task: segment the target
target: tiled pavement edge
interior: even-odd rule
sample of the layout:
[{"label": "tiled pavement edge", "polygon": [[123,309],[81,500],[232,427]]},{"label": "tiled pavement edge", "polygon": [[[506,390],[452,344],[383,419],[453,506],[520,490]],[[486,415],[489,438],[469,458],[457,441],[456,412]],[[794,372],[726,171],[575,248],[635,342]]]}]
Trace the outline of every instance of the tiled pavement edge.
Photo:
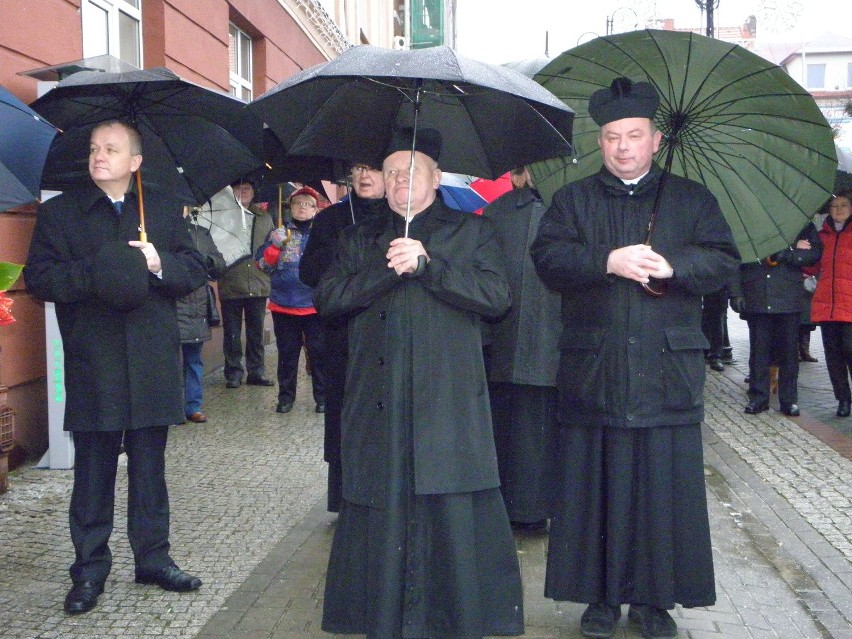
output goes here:
[{"label": "tiled pavement edge", "polygon": [[[206,580],[200,592],[182,595],[132,584],[132,565],[123,528],[126,479],[120,476],[114,568],[99,608],[84,617],[68,618],[60,610],[68,586],[67,564],[72,552],[67,536],[67,510],[71,472],[26,468],[11,474],[12,491],[0,497],[0,636],[18,638],[139,637],[280,639],[330,637],[319,630],[325,567],[335,516],[325,512],[325,465],[321,460],[322,418],[314,413],[301,379],[298,406],[290,415],[273,414],[276,390],[251,387],[225,391],[220,374],[209,377],[204,408],[212,420],[207,424],[173,428],[169,446],[169,482],[173,508],[173,554],[182,566]],[[705,639],[711,637],[852,638],[849,540],[852,533],[851,462],[774,411],[747,418],[742,413],[744,398],[741,370],[731,368],[723,374],[708,373],[705,457],[719,603],[708,609],[676,610],[682,638]],[[546,536],[517,538],[524,580],[527,637],[579,638],[578,621],[583,606],[555,603],[542,597]],[[825,369],[822,363],[808,365],[816,387]],[[745,360],[741,332],[733,331],[736,354]],[[617,637],[639,636],[624,623]],[[834,398],[822,399],[823,412],[829,410]],[[801,395],[803,410],[812,391]],[[274,371],[273,348],[268,363]]]}]

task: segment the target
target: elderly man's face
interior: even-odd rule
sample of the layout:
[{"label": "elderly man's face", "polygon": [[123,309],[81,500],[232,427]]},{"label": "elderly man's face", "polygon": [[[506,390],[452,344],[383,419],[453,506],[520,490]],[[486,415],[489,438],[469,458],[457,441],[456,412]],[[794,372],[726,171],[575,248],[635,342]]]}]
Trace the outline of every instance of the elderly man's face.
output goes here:
[{"label": "elderly man's face", "polygon": [[[406,216],[409,193],[409,167],[411,155],[411,151],[398,151],[388,156],[383,163],[383,171],[386,197],[391,209],[401,215]],[[410,215],[416,215],[431,205],[435,199],[441,176],[441,172],[435,161],[423,153],[415,152],[413,179],[411,183],[411,202]]]},{"label": "elderly man's face", "polygon": [[131,141],[129,132],[125,127],[117,124],[95,128],[90,139],[89,164],[89,170],[91,178],[101,189],[115,197],[119,194],[123,194],[129,186],[131,174],[138,169],[142,161],[142,157],[138,152],[134,153],[131,147]]},{"label": "elderly man's face", "polygon": [[254,188],[250,182],[243,182],[242,183],[236,184],[232,186],[235,198],[244,208],[248,208],[254,198],[255,194]]},{"label": "elderly man's face", "polygon": [[602,152],[604,164],[613,175],[624,180],[631,180],[639,177],[648,172],[653,161],[653,155],[658,151],[662,136],[661,132],[652,130],[651,119],[638,117],[636,118],[626,118],[605,124],[601,129],[598,141]]},{"label": "elderly man's face", "polygon": [[366,165],[361,164],[357,164],[352,167],[351,176],[353,189],[359,197],[367,199],[377,199],[383,197],[385,193],[385,187],[381,169],[375,169]]}]

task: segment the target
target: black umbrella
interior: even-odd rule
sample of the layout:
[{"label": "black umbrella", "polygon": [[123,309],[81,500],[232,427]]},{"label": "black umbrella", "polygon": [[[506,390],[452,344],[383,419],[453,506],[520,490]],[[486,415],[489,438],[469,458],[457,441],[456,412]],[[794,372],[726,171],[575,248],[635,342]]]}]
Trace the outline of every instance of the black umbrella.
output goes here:
[{"label": "black umbrella", "polygon": [[289,78],[250,104],[248,108],[259,114],[291,154],[318,155],[380,166],[393,129],[404,127],[424,127],[436,129],[442,134],[441,168],[452,172],[494,178],[513,168],[569,152],[573,112],[540,85],[515,71],[462,57],[446,46],[415,50],[393,50],[364,45],[351,48],[332,61],[312,67]]},{"label": "black umbrella", "polygon": [[26,105],[0,85],[0,212],[38,199],[40,195],[40,183],[46,156],[57,130]]},{"label": "black umbrella", "polygon": [[95,125],[110,120],[121,120],[133,124],[141,134],[143,146],[142,182],[167,189],[189,205],[204,202],[232,181],[252,171],[263,163],[262,123],[236,99],[183,80],[167,69],[156,68],[119,73],[84,71],[72,74],[32,104],[33,109],[66,131],[56,138],[48,156],[42,183],[42,188],[64,190],[87,179],[89,136]]}]

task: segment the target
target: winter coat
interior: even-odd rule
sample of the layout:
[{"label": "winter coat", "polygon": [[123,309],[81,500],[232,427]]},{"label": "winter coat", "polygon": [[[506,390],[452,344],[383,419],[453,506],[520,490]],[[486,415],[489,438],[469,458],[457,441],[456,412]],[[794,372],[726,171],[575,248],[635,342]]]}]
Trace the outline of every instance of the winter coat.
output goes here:
[{"label": "winter coat", "polygon": [[[802,230],[790,247],[776,253],[768,259],[742,264],[740,268],[740,294],[743,298],[745,315],[758,313],[762,314],[801,313],[805,301],[804,278],[802,269],[819,262],[823,251],[822,243],[815,227],[809,222]],[[810,249],[797,249],[794,244],[803,239],[808,240],[811,245]]]},{"label": "winter coat", "polygon": [[[195,343],[210,340],[212,332],[208,322],[208,305],[207,282],[187,295],[177,300],[176,305],[181,343]],[[188,228],[195,247],[204,259],[207,277],[210,280],[215,280],[225,268],[225,260],[215,244],[207,228],[187,221]]]},{"label": "winter coat", "polygon": [[548,286],[561,292],[563,332],[560,340],[559,421],[566,424],[637,428],[700,423],[703,419],[704,351],[709,346],[701,330],[702,296],[717,290],[734,276],[740,260],[731,232],[713,195],[702,185],[672,174],[668,177],[650,245],[672,265],[674,274],[663,297],[651,297],[634,281],[607,273],[608,254],[616,248],[644,243],[662,170],[655,165],[636,185],[626,185],[606,170],[565,186],[556,193],[541,222],[531,253],[539,275]]},{"label": "winter coat", "polygon": [[835,230],[833,219],[829,215],[818,234],[824,247],[818,271],[819,279],[811,305],[813,322],[852,322],[852,225],[848,219],[841,231]]},{"label": "winter coat", "polygon": [[251,205],[250,210],[253,214],[251,218],[251,235],[252,239],[251,254],[229,266],[222,274],[218,280],[218,292],[222,300],[256,297],[268,297],[270,293],[270,276],[258,268],[254,257],[257,250],[264,242],[274,227],[273,219],[269,213],[258,207]]},{"label": "winter coat", "polygon": [[294,222],[288,221],[286,227],[291,233],[290,239],[280,248],[274,246],[270,237],[258,248],[255,257],[259,268],[270,275],[271,280],[270,301],[278,306],[286,308],[313,308],[313,290],[299,279],[300,261],[311,232],[311,225],[302,225],[301,229]]},{"label": "winter coat", "polygon": [[[354,314],[349,321],[349,355],[342,423],[343,498],[354,503],[379,507],[385,506],[390,432],[410,422],[413,441],[413,473],[416,494],[435,494],[477,491],[499,486],[499,482],[482,352],[480,317],[496,317],[508,310],[511,300],[502,252],[490,219],[454,211],[438,200],[412,220],[412,237],[421,241],[432,259],[420,277],[401,277],[387,267],[386,254],[390,241],[399,235],[393,223],[398,216],[385,204],[385,211],[343,231],[340,252],[315,289],[315,305],[324,317]],[[402,348],[390,348],[388,344],[404,344],[410,351],[410,361],[403,360]],[[410,326],[410,334],[398,334],[387,327]],[[411,371],[409,377],[400,378],[399,371]]]},{"label": "winter coat", "polygon": [[103,192],[90,181],[86,186],[65,192],[40,204],[24,275],[29,292],[39,299],[54,302],[63,345],[66,401],[64,429],[74,431],[117,431],[181,423],[184,419],[180,359],[180,342],[174,301],[205,283],[206,277],[202,257],[195,249],[181,214],[181,205],[170,196],[148,187],[144,193],[147,240],[155,246],[162,263],[162,279],[149,273],[149,292],[140,306],[128,311],[115,310],[95,295],[91,273],[100,246],[112,240],[139,240],[137,199],[134,193],[126,194],[123,214],[117,215]]},{"label": "winter coat", "polygon": [[560,315],[560,295],[546,287],[537,274],[529,252],[545,209],[543,202],[531,188],[514,189],[503,195],[484,209],[483,215],[493,221],[506,256],[513,304],[509,312],[496,323],[488,324],[490,353],[488,376],[490,381],[539,386],[556,386],[556,377],[559,360],[559,336],[562,330]]}]

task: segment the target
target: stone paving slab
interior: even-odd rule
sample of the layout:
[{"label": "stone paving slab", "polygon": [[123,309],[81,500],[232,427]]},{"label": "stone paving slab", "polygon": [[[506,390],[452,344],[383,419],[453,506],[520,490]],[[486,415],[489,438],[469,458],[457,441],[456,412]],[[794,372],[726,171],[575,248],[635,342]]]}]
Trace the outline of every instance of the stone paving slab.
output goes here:
[{"label": "stone paving slab", "polygon": [[[119,473],[113,572],[97,609],[81,617],[66,617],[60,608],[68,586],[67,566],[73,553],[66,529],[72,472],[22,468],[10,474],[11,490],[0,498],[0,636],[21,639],[124,637],[300,639],[330,637],[319,629],[326,562],[336,516],[325,512],[325,465],[322,459],[322,416],[315,414],[303,375],[295,410],[286,416],[273,413],[277,388],[247,387],[226,391],[220,371],[206,379],[205,407],[210,423],[172,428],[167,452],[174,556],[182,567],[199,575],[206,583],[197,593],[179,594],[134,584],[125,530],[126,475]],[[754,417],[743,416],[744,394],[740,371],[735,367],[722,374],[708,373],[705,460],[718,600],[714,607],[674,611],[683,638],[748,637],[852,639],[852,564],[849,560],[851,461],[774,410]],[[576,639],[582,605],[553,602],[542,597],[547,536],[516,537],[525,590],[526,637]],[[623,619],[616,637],[633,639],[639,635]],[[740,329],[731,331],[736,354],[745,360]],[[818,398],[812,405],[833,414],[835,402]],[[268,370],[274,370],[274,346],[267,349]],[[804,406],[813,393],[804,388],[799,402]],[[818,362],[810,375],[815,379],[824,365]]]}]

